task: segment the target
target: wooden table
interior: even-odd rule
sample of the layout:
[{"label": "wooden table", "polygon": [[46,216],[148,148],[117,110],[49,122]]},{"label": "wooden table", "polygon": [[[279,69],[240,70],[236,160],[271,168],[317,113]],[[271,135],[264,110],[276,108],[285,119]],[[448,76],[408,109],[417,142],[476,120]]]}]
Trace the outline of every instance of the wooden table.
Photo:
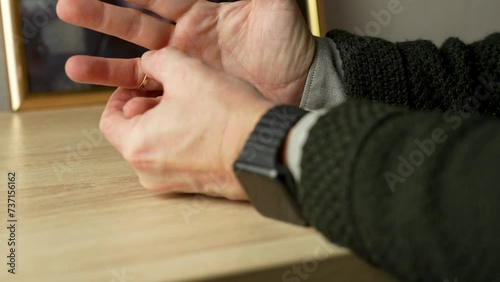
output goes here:
[{"label": "wooden table", "polygon": [[[133,171],[114,149],[103,139],[97,129],[102,107],[93,107],[8,114],[0,114],[0,247],[0,281],[72,281],[132,282],[145,281],[392,281],[386,274],[369,266],[347,250],[329,244],[314,230],[294,226],[264,218],[257,214],[250,204],[196,196],[156,196],[141,188]],[[7,272],[8,240],[10,236],[7,208],[8,172],[16,172],[15,206],[16,276]]]}]

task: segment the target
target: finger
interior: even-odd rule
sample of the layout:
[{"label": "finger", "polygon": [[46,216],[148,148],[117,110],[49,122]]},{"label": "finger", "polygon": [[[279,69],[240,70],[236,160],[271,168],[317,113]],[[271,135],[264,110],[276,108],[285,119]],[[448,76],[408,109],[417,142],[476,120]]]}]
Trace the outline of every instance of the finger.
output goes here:
[{"label": "finger", "polygon": [[139,115],[141,115],[145,113],[159,104],[161,100],[161,97],[152,98],[144,97],[137,97],[130,100],[125,104],[123,109],[124,115],[125,117],[129,119]]},{"label": "finger", "polygon": [[168,45],[169,40],[174,30],[174,26],[171,24],[152,17],[134,9],[120,7],[94,0],[59,0],[57,7],[58,16],[67,23],[73,24],[118,37],[149,49],[159,49]]},{"label": "finger", "polygon": [[[141,68],[140,59],[114,59],[86,56],[74,56],[69,59],[66,64],[66,72],[69,78],[78,83],[100,85],[118,87],[130,89],[134,89],[139,88],[144,79],[145,75]],[[153,91],[161,91],[163,86],[154,80],[149,80],[142,90]]]},{"label": "finger", "polygon": [[176,193],[199,194],[216,197],[223,197],[232,200],[248,200],[248,197],[239,184],[239,182],[234,175],[226,177],[222,183],[220,180],[219,174],[230,174],[226,172],[209,172],[177,171],[171,171],[167,172],[161,171],[154,171],[149,169],[135,168],[142,186],[150,191],[158,194],[169,193]]},{"label": "finger", "polygon": [[248,200],[248,197],[240,185],[233,171],[215,171],[211,172],[199,173],[195,176],[201,184],[200,186],[201,190],[195,192],[197,193],[212,196],[220,197],[224,197],[231,200]]},{"label": "finger", "polygon": [[100,128],[107,140],[121,152],[122,145],[128,132],[130,132],[136,119],[127,119],[123,112],[123,108],[128,101],[135,97],[139,96],[141,92],[134,90],[129,90],[121,88],[118,88],[112,95],[109,100],[101,117]]},{"label": "finger", "polygon": [[[143,8],[151,11],[168,20],[177,21],[181,17],[191,10],[200,0],[125,0],[128,2],[134,4]],[[204,0],[202,1],[207,3],[212,4]]]},{"label": "finger", "polygon": [[169,193],[196,193],[200,184],[192,177],[192,172],[188,173],[184,171],[171,171],[167,172],[163,171],[158,172],[146,167],[142,168],[134,167],[138,175],[140,182],[142,186],[150,191],[158,194]]}]

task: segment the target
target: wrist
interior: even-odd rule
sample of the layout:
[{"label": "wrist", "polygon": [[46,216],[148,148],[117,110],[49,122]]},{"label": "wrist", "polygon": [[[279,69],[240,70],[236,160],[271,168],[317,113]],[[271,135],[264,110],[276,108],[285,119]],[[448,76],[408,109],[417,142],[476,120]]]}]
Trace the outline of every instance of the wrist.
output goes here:
[{"label": "wrist", "polygon": [[302,67],[304,69],[303,72],[296,81],[292,82],[289,87],[295,90],[292,96],[290,104],[299,108],[303,99],[303,95],[307,87],[308,78],[311,74],[311,71],[313,67],[314,61],[316,57],[316,52],[317,44],[314,36],[311,35],[305,48],[305,53],[303,59],[303,65],[298,67]]},{"label": "wrist", "polygon": [[223,153],[229,149],[229,155],[224,159],[228,160],[225,162],[229,169],[232,170],[233,164],[242,152],[248,139],[263,116],[276,105],[271,101],[263,99],[260,99],[251,105],[245,105],[245,109],[235,112],[229,119],[229,125],[224,137],[225,142],[222,148]]},{"label": "wrist", "polygon": [[260,119],[250,135],[234,165],[234,170],[249,198],[259,212],[266,216],[302,225],[307,223],[302,216],[301,210],[296,201],[296,183],[291,172],[283,163],[281,159],[283,155],[284,144],[290,130],[307,112],[296,107],[281,105],[268,110]]}]

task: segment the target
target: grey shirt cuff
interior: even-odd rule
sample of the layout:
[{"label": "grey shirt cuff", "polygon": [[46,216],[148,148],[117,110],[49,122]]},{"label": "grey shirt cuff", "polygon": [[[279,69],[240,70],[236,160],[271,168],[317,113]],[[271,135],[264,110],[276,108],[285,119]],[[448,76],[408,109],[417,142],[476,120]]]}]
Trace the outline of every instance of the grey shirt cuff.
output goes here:
[{"label": "grey shirt cuff", "polygon": [[296,182],[300,184],[301,174],[301,161],[303,153],[303,148],[308,138],[309,132],[316,123],[319,118],[328,112],[327,108],[332,108],[346,101],[346,97],[342,79],[344,75],[342,68],[342,63],[339,52],[334,41],[328,38],[320,38],[316,37],[316,53],[313,63],[309,72],[305,88],[300,105],[300,107],[310,111],[317,111],[308,114],[302,118],[290,132],[289,140],[286,151],[288,166]]},{"label": "grey shirt cuff", "polygon": [[314,60],[310,70],[308,76],[300,105],[301,108],[311,111],[326,108],[334,107],[344,102],[346,98],[343,82],[342,80],[343,76],[342,63],[339,52],[335,43],[332,39],[324,37],[316,37],[316,52]]}]

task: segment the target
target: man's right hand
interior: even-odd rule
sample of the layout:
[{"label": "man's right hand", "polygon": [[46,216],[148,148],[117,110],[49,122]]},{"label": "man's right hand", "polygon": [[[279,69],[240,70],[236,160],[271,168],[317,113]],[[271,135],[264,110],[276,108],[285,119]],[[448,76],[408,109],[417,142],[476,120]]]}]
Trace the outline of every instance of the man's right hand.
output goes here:
[{"label": "man's right hand", "polygon": [[[299,104],[315,51],[315,42],[299,9],[295,0],[245,0],[232,3],[215,3],[204,0],[126,0],[131,3],[152,11],[175,24],[160,20],[135,10],[111,5],[95,0],[59,0],[57,9],[59,17],[66,22],[115,36],[153,50],[169,46],[179,49],[192,57],[199,58],[209,65],[250,82],[265,96],[275,102],[295,105]],[[130,88],[137,87],[142,81],[144,74],[140,68],[139,59],[128,60],[77,56],[70,59],[67,64],[67,73],[74,80],[81,83],[97,84]]]}]

